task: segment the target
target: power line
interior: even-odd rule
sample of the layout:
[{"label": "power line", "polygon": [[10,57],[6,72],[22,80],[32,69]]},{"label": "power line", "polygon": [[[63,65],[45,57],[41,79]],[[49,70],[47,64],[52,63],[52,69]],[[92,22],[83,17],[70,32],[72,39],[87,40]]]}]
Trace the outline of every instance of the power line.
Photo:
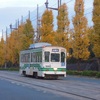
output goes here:
[{"label": "power line", "polygon": [[[92,13],[92,11],[90,12],[88,12],[87,11],[91,9],[92,7],[89,8],[84,11],[86,12],[88,13],[83,14],[86,15],[88,15]],[[72,2],[73,1],[75,0],[68,0],[70,1],[64,0],[66,4],[68,4]],[[37,20],[37,19],[34,14],[34,17],[31,19],[29,19],[33,22]],[[40,17],[41,17],[43,13],[42,10],[40,14],[39,13]],[[53,7],[58,4],[56,3],[51,6]],[[34,11],[32,12],[30,13],[32,14],[34,12],[36,12]],[[25,16],[24,18],[26,19]],[[67,2],[66,3],[66,1],[67,1]]]},{"label": "power line", "polygon": [[31,21],[34,21],[38,18],[36,16],[33,20],[32,18]]},{"label": "power line", "polygon": [[67,2],[67,4],[73,1],[74,0],[71,0]]}]

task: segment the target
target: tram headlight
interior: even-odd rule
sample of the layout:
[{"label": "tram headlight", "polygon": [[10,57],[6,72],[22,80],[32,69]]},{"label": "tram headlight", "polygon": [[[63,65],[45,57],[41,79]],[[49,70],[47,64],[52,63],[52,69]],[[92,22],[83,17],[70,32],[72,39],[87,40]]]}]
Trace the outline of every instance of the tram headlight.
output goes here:
[{"label": "tram headlight", "polygon": [[58,69],[56,68],[52,68],[56,71]]}]

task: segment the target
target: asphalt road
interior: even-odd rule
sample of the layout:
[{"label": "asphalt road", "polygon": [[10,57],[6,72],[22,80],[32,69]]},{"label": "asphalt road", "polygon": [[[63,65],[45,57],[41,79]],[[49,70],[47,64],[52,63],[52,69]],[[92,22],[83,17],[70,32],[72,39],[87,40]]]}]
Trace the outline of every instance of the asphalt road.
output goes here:
[{"label": "asphalt road", "polygon": [[68,74],[66,78],[61,78],[57,80],[53,80],[37,79],[29,77],[25,77],[21,76],[18,72],[2,71],[0,71],[0,100],[45,100],[43,99],[52,100],[100,100],[100,79],[87,77],[75,76],[70,76]]},{"label": "asphalt road", "polygon": [[0,100],[73,100],[71,98],[67,98],[59,95],[56,95],[52,93],[45,91],[41,91],[43,90],[36,89],[29,87],[23,85],[17,84],[16,83],[5,80],[0,79]]},{"label": "asphalt road", "polygon": [[65,80],[72,81],[80,82],[85,83],[95,84],[99,84],[100,86],[100,78],[89,77],[81,76],[70,75],[66,75],[68,76],[65,78]]}]

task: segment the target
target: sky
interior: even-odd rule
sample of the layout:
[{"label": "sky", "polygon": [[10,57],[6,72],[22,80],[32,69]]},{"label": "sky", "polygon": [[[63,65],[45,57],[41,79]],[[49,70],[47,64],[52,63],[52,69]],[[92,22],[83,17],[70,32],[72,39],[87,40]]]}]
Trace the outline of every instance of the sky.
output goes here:
[{"label": "sky", "polygon": [[0,0],[0,8],[11,7],[33,7],[37,5],[37,4],[41,5],[44,4],[45,0]]},{"label": "sky", "polygon": [[0,38],[2,34],[2,29],[5,34],[6,27],[10,27],[8,26],[12,23],[15,23],[16,19],[20,18],[22,16],[26,16],[27,15],[29,10],[32,11],[35,9],[33,8],[37,6],[37,4],[41,6],[42,5],[44,4],[45,0],[0,0]]},{"label": "sky", "polygon": [[[20,16],[24,16],[28,15],[28,11],[30,10],[31,12],[34,11],[34,10],[37,6],[37,4],[40,6],[44,5],[45,8],[44,2],[45,4],[46,0],[0,0],[0,37],[2,34],[2,30],[3,30],[5,34],[5,30],[7,26],[8,28],[11,23],[14,24],[17,18],[18,19],[22,17]],[[85,13],[88,19],[91,21],[90,14],[92,10],[92,6],[93,0],[84,0],[85,4],[85,9],[86,9]],[[71,12],[71,10],[75,8],[74,7],[75,0],[63,0],[61,1],[67,3],[69,10],[70,10],[69,14],[71,16],[69,16],[71,19],[74,14],[72,10]],[[49,5],[49,6],[53,7],[57,6],[57,0],[47,0],[50,2]]]}]

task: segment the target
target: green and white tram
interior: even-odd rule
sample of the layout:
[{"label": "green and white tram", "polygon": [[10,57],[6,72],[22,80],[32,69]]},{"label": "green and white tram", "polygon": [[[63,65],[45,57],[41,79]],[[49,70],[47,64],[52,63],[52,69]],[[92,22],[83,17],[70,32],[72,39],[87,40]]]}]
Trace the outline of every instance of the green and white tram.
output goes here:
[{"label": "green and white tram", "polygon": [[27,75],[31,75],[35,77],[35,78],[39,77],[50,78],[57,78],[61,76],[64,77],[66,77],[66,49],[62,47],[54,46],[50,45],[52,44],[41,42],[43,43],[39,43],[31,44],[29,48],[29,49],[21,51],[20,54],[20,74]]}]

